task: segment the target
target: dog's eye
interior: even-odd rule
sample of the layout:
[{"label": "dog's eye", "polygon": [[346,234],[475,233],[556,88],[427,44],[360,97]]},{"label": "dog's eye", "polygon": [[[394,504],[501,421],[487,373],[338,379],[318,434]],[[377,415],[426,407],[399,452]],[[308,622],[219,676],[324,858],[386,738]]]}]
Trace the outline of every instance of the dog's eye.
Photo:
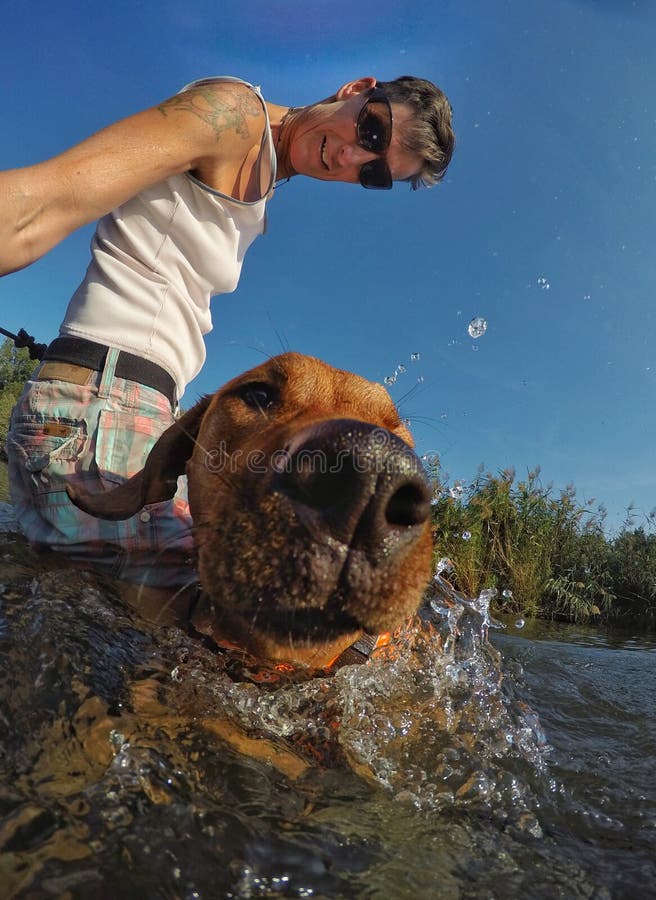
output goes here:
[{"label": "dog's eye", "polygon": [[275,388],[265,383],[253,383],[243,386],[240,392],[241,397],[247,406],[253,409],[262,410],[271,408],[276,402],[277,393]]}]

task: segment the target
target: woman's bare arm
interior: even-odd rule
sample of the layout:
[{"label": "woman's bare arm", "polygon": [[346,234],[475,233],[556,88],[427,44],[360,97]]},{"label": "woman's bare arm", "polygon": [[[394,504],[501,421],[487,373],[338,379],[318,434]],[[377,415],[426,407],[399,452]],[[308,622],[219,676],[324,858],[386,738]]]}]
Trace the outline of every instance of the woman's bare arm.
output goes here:
[{"label": "woman's bare arm", "polygon": [[218,172],[223,166],[229,172],[242,163],[249,151],[260,141],[264,120],[262,105],[249,88],[239,84],[219,82],[197,86],[154,107],[113,124],[59,155],[36,165],[0,172],[0,275],[28,266],[77,228],[96,220],[147,187],[173,175],[196,168],[209,158]]}]

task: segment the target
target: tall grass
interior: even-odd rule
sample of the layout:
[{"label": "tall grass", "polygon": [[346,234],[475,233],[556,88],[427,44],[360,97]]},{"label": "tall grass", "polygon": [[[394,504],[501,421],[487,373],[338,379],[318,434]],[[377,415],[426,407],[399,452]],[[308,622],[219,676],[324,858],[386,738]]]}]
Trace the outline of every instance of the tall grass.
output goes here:
[{"label": "tall grass", "polygon": [[474,481],[466,486],[449,487],[439,483],[439,472],[433,472],[436,482],[436,498],[433,510],[433,526],[437,556],[448,556],[453,563],[456,588],[474,598],[485,588],[497,588],[497,605],[505,611],[532,616],[550,616],[582,621],[609,611],[613,596],[610,588],[603,530],[603,512],[577,505],[574,487],[569,486],[554,497],[552,486],[542,486],[539,469],[528,471],[526,479],[517,481],[514,470],[505,470],[496,476],[479,471]]}]

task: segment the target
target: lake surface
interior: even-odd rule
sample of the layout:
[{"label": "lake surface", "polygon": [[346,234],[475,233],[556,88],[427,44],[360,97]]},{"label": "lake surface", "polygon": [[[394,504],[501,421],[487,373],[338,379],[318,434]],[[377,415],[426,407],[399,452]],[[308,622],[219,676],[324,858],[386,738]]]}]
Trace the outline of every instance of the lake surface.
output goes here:
[{"label": "lake surface", "polygon": [[82,573],[44,571],[14,536],[5,535],[0,556],[0,897],[369,898],[656,897],[656,711],[656,641],[640,636],[546,623],[489,630],[473,605],[447,609],[436,602],[366,666],[345,667],[332,677],[281,679],[267,684],[178,629],[146,626]]},{"label": "lake surface", "polygon": [[[580,867],[581,876],[594,888],[593,896],[632,897],[656,896],[656,724],[656,644],[653,637],[552,623],[532,622],[519,634],[510,627],[505,633],[493,633],[492,641],[502,651],[505,669],[518,672],[526,701],[536,710],[551,747],[542,788],[540,819],[546,836],[543,849],[556,872],[568,860]],[[549,896],[547,878],[541,895]]]}]

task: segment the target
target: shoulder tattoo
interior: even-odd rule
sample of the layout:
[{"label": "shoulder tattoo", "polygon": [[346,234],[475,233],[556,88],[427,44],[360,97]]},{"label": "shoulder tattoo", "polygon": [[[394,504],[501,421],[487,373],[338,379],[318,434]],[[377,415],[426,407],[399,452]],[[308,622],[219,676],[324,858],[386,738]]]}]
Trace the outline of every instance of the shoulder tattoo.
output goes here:
[{"label": "shoulder tattoo", "polygon": [[235,131],[242,139],[249,136],[248,117],[255,118],[262,112],[262,104],[250,89],[231,91],[216,91],[211,86],[201,85],[165,100],[157,107],[164,117],[171,110],[186,111],[197,117],[210,126],[214,132],[218,141],[225,131]]}]

